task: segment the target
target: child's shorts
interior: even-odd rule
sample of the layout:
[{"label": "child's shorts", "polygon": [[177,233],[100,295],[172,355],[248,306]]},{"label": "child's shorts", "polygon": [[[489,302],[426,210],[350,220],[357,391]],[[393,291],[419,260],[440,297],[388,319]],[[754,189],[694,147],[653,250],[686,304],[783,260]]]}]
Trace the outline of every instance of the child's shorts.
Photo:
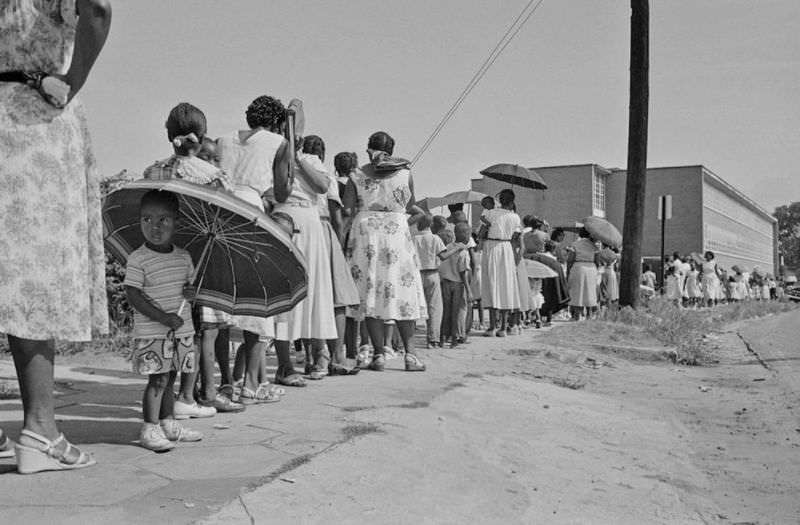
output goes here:
[{"label": "child's shorts", "polygon": [[175,371],[189,373],[195,371],[195,362],[194,339],[193,335],[181,338],[171,339],[138,339],[134,340],[135,347],[132,357],[133,372],[142,375],[160,374]]}]

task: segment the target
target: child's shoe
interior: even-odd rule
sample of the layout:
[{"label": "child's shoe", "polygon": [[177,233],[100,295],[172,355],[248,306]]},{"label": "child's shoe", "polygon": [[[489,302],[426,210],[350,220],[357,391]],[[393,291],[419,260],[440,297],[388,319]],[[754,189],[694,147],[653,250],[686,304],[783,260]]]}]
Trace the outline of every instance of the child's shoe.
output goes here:
[{"label": "child's shoe", "polygon": [[157,452],[165,452],[175,448],[175,443],[169,440],[165,435],[161,425],[150,423],[144,423],[140,433],[140,445],[145,448]]},{"label": "child's shoe", "polygon": [[175,400],[174,405],[174,419],[181,420],[192,418],[204,418],[213,417],[217,411],[213,406],[201,406],[196,403],[190,404]]},{"label": "child's shoe", "polygon": [[160,421],[160,427],[165,437],[171,442],[194,442],[201,441],[205,435],[202,432],[193,430],[183,426],[174,419],[169,418]]}]

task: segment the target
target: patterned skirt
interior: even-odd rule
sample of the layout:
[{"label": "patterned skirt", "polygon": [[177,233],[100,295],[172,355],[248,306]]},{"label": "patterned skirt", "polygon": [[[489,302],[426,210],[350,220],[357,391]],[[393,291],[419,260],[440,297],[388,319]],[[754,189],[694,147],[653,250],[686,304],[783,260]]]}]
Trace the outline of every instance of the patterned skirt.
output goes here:
[{"label": "patterned skirt", "polygon": [[99,182],[83,107],[79,100],[73,100],[63,111],[48,105],[36,91],[22,84],[0,83],[0,223],[0,331],[23,338],[39,340],[56,339],[87,341],[95,334],[108,332],[108,323]]},{"label": "patterned skirt", "polygon": [[349,236],[347,254],[353,279],[357,288],[361,305],[359,314],[367,317],[386,320],[414,320],[427,318],[427,311],[418,258],[409,229],[405,213],[372,211],[361,211],[355,217]]}]

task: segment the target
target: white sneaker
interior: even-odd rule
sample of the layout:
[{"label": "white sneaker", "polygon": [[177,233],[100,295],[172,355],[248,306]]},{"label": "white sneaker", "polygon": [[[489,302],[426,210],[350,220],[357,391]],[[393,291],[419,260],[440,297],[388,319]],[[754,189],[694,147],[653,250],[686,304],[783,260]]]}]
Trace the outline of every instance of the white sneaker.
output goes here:
[{"label": "white sneaker", "polygon": [[201,406],[196,403],[189,404],[176,400],[174,403],[174,418],[180,420],[192,418],[204,418],[213,417],[216,413],[216,409],[212,407]]},{"label": "white sneaker", "polygon": [[163,452],[171,450],[175,447],[175,443],[167,439],[160,425],[149,423],[145,423],[142,428],[140,434],[140,445],[145,448],[157,452]]},{"label": "white sneaker", "polygon": [[202,440],[205,435],[201,432],[183,426],[174,419],[165,419],[160,421],[160,427],[165,437],[171,442],[196,442]]}]

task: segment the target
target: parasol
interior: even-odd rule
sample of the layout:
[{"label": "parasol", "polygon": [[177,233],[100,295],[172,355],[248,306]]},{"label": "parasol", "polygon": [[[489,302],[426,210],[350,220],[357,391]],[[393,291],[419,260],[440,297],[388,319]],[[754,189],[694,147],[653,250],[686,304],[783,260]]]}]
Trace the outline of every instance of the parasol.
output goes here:
[{"label": "parasol", "polygon": [[543,190],[549,188],[541,176],[535,171],[516,164],[497,164],[480,171],[481,175],[517,186],[534,189],[539,189]]},{"label": "parasol", "polygon": [[602,218],[594,216],[590,216],[585,218],[582,222],[584,227],[590,234],[592,238],[605,244],[616,250],[620,250],[622,245],[622,235],[616,227],[608,221]]},{"label": "parasol", "polygon": [[488,197],[488,195],[474,190],[464,190],[450,193],[444,196],[443,199],[448,199],[454,201],[451,203],[464,203],[462,204],[480,203],[483,198]]},{"label": "parasol", "polygon": [[524,259],[528,277],[531,278],[545,279],[558,277],[559,273],[542,262],[532,259]]},{"label": "parasol", "polygon": [[197,289],[194,303],[237,315],[268,317],[290,310],[307,295],[307,273],[304,259],[284,230],[258,208],[222,190],[177,180],[137,180],[109,194],[103,202],[103,219],[105,248],[123,265],[132,251],[144,243],[139,221],[139,202],[144,194],[154,189],[176,193],[180,203],[180,214],[173,238],[173,243],[187,250],[191,255],[196,268],[194,283]]},{"label": "parasol", "polygon": [[431,209],[457,203],[456,201],[443,197],[427,197],[420,200],[415,203],[416,205],[421,207],[427,211],[430,211]]}]

